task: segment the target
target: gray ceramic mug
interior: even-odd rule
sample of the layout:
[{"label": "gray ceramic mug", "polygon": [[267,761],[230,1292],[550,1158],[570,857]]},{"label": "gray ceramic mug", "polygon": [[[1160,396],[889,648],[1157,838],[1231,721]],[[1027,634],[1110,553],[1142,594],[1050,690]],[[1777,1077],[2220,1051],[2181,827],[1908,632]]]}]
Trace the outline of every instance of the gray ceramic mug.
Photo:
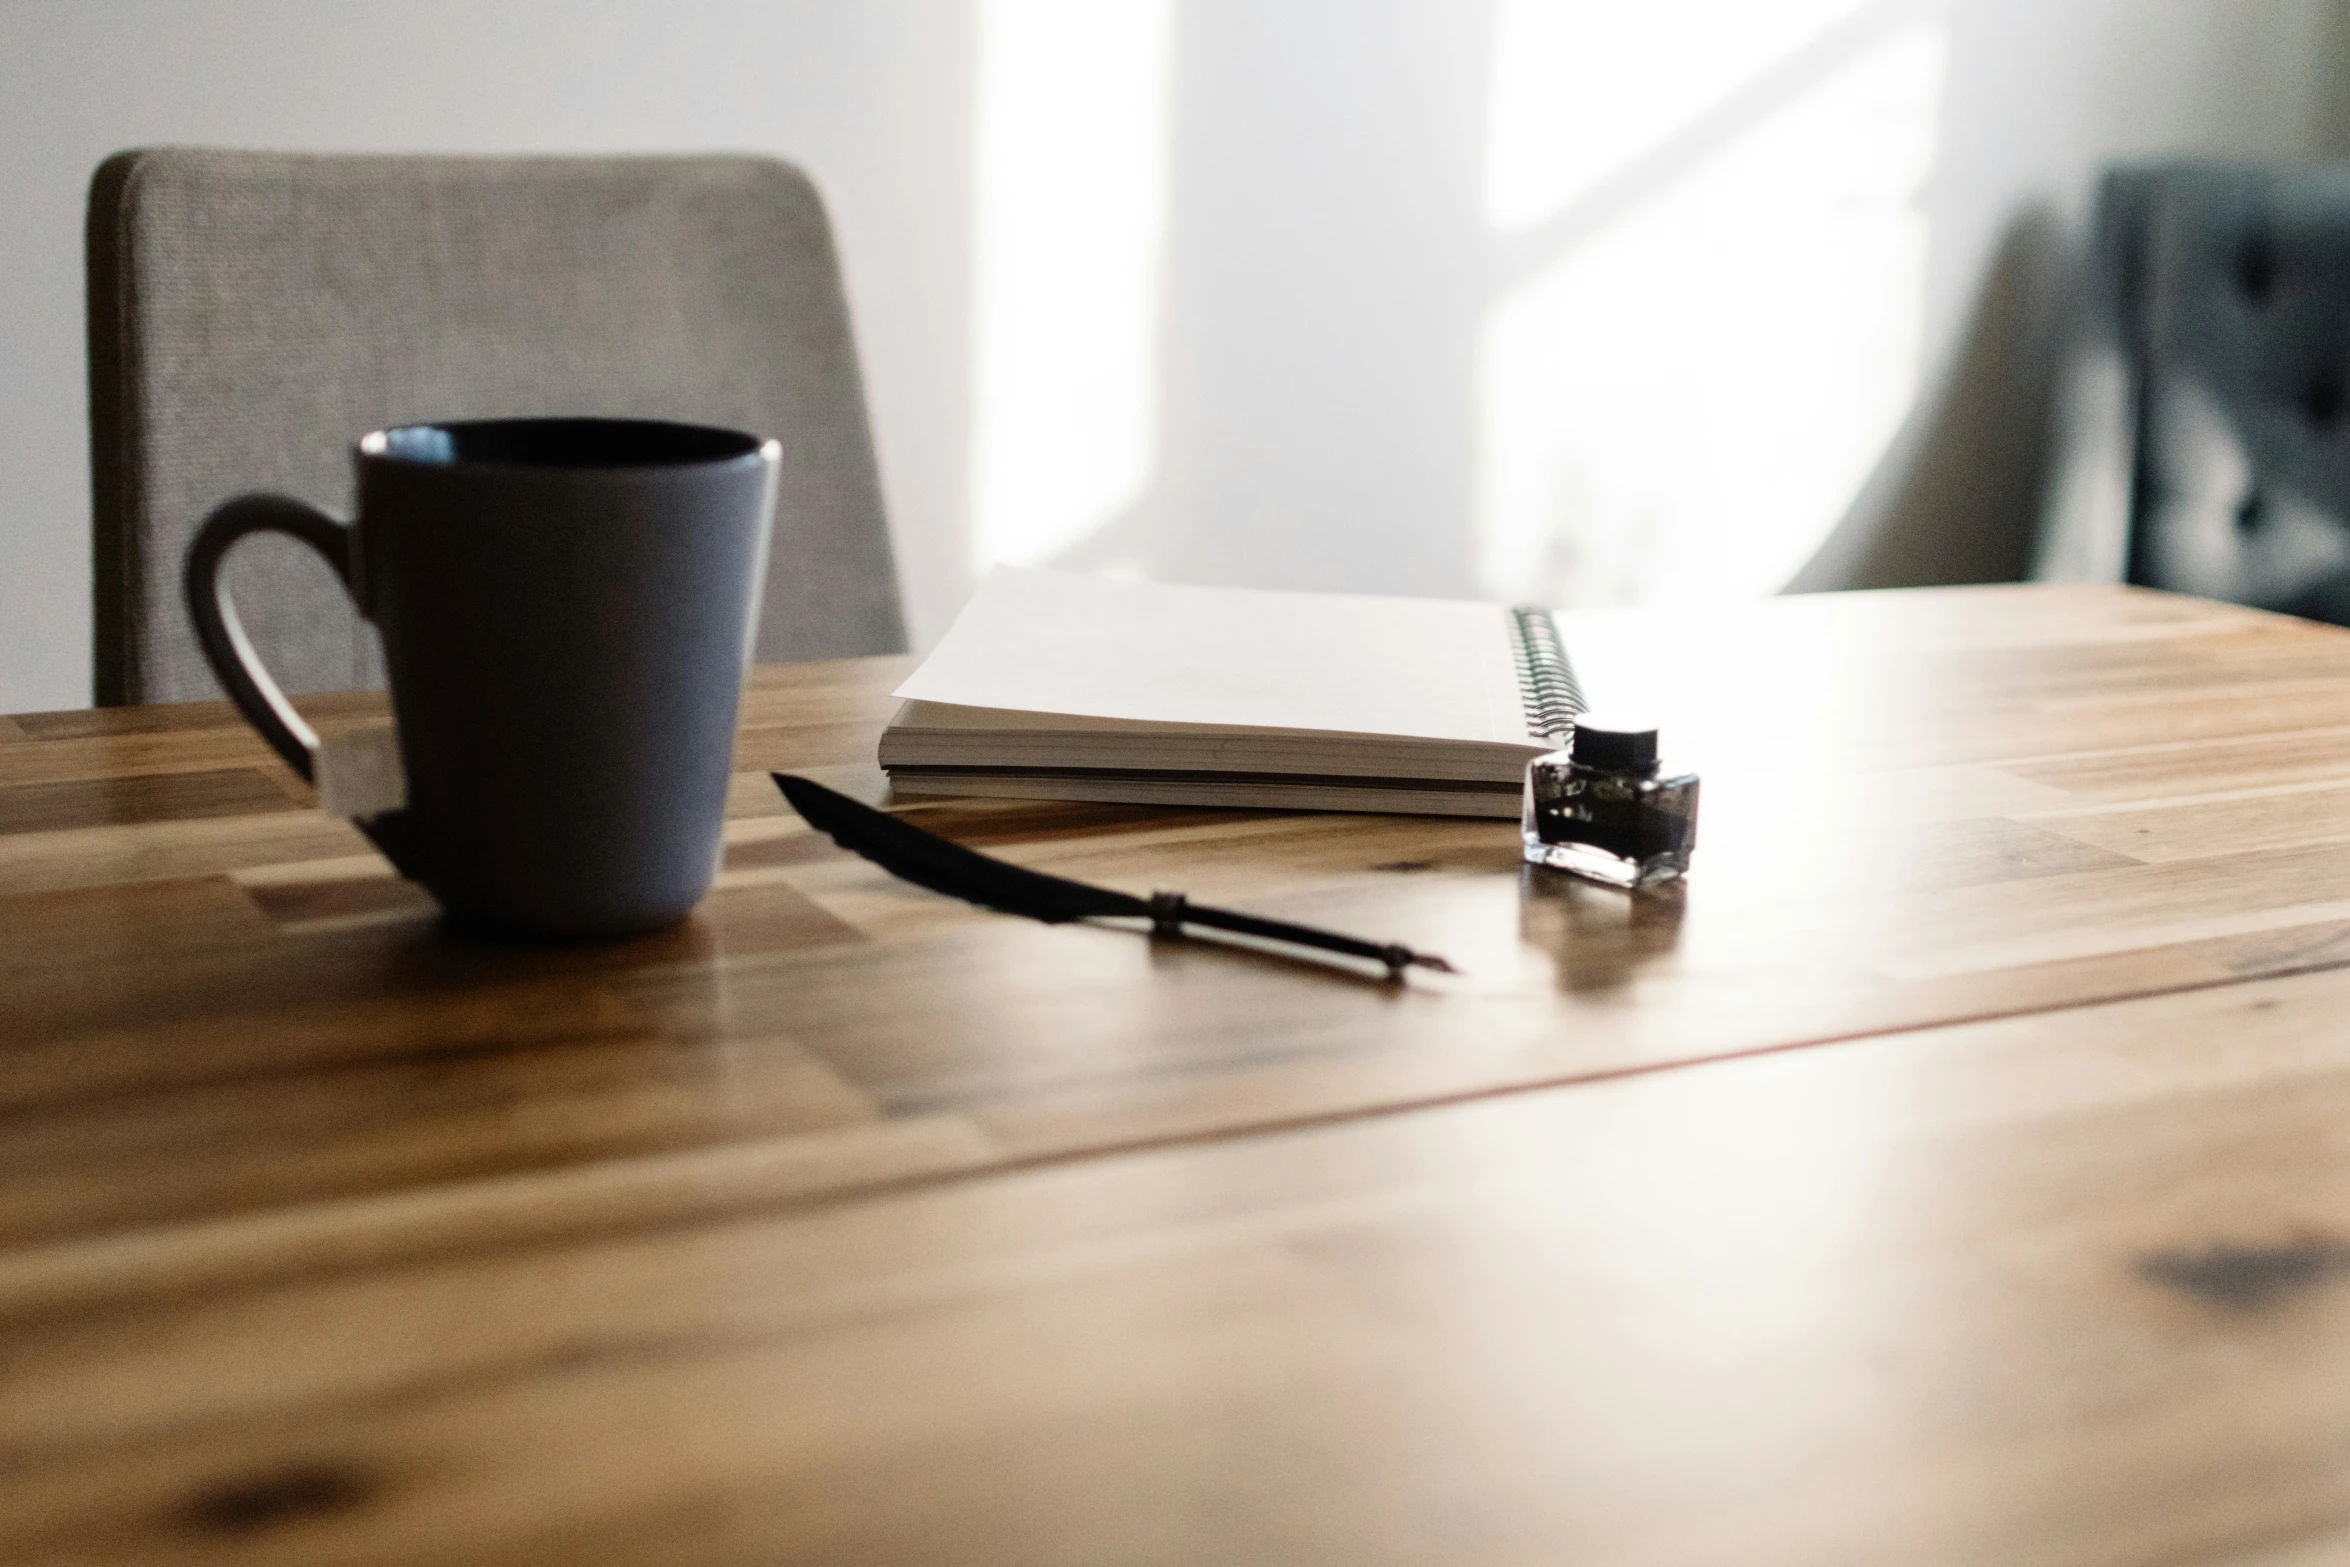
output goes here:
[{"label": "gray ceramic mug", "polygon": [[219,566],[235,541],[258,530],[289,534],[323,554],[382,638],[407,804],[358,823],[403,874],[424,885],[459,922],[554,937],[612,935],[655,927],[685,915],[708,889],[718,854],[741,687],[763,582],[779,457],[776,443],[718,428],[635,420],[522,419],[415,425],[370,433],[357,443],[358,517],[349,526],[286,496],[246,495],[215,510],[191,542],[184,578],[188,603],[205,657],[243,715],[297,772],[312,778],[317,741],[255,655],[219,582]]}]

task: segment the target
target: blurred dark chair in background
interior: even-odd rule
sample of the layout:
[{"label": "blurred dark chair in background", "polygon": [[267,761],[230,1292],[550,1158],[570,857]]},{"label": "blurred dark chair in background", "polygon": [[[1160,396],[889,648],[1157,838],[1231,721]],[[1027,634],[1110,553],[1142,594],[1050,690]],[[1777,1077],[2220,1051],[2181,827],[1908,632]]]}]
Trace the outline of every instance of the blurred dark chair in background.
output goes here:
[{"label": "blurred dark chair in background", "polygon": [[[788,659],[903,651],[905,635],[856,356],[829,226],[815,189],[790,165],[749,157],[507,158],[328,156],[158,148],[111,157],[93,179],[87,230],[94,520],[96,700],[106,704],[217,696],[180,602],[184,545],[211,507],[243,490],[277,490],[347,512],[352,441],[369,429],[404,422],[538,413],[656,417],[725,425],[776,437],[784,448],[778,514],[757,645],[760,657]],[[240,548],[228,575],[243,620],[286,687],[294,691],[381,685],[380,650],[325,570],[298,547],[262,537]]]},{"label": "blurred dark chair in background", "polygon": [[2350,167],[2285,168],[2164,163],[2115,167],[2100,184],[2076,340],[2056,392],[2057,436],[2037,575],[2064,579],[2123,580],[2350,625]]}]

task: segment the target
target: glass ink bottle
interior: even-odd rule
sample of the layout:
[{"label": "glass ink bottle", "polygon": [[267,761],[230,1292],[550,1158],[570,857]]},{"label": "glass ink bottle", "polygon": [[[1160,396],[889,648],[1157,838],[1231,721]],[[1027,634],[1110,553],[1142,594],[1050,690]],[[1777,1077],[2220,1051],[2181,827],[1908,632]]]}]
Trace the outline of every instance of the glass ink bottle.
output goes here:
[{"label": "glass ink bottle", "polygon": [[1523,800],[1522,833],[1524,859],[1618,888],[1639,889],[1682,876],[1695,844],[1699,781],[1695,774],[1662,777],[1654,727],[1584,714],[1576,717],[1568,748],[1537,757],[1528,766]]}]

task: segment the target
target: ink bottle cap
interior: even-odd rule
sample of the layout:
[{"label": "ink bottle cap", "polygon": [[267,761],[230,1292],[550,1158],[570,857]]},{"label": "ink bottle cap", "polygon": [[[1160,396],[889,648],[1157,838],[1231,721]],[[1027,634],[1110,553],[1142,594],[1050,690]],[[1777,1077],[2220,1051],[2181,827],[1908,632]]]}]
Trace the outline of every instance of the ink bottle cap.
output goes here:
[{"label": "ink bottle cap", "polygon": [[1581,765],[1612,771],[1645,771],[1658,766],[1658,730],[1645,722],[1608,715],[1582,714],[1575,718],[1569,749],[1574,760]]}]

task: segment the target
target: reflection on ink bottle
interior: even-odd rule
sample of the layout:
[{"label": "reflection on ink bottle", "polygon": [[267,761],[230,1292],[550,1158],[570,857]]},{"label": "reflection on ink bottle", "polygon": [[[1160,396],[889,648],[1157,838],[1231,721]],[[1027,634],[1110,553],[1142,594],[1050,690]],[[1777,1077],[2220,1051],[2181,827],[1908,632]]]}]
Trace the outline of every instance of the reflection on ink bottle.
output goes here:
[{"label": "reflection on ink bottle", "polygon": [[1568,748],[1538,757],[1527,766],[1522,819],[1523,858],[1618,888],[1643,888],[1681,876],[1687,870],[1695,839],[1699,781],[1695,774],[1661,777],[1655,727],[1585,714],[1577,716]]}]

